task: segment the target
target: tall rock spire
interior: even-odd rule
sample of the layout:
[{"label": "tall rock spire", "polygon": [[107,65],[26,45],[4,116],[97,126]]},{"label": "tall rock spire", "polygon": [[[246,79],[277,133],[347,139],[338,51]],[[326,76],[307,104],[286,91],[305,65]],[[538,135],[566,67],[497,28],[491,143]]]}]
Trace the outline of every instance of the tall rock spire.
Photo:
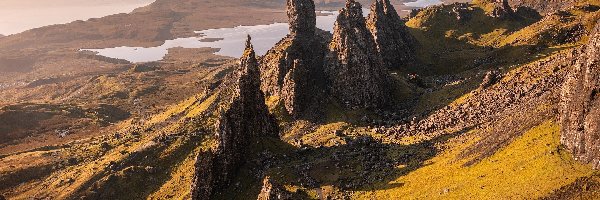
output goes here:
[{"label": "tall rock spire", "polygon": [[316,20],[315,5],[313,0],[287,0],[287,14],[289,21],[290,30],[290,34],[297,35],[314,35],[316,28]]},{"label": "tall rock spire", "polygon": [[590,41],[586,46],[563,87],[561,109],[561,121],[562,129],[561,142],[573,153],[577,160],[587,163],[592,164],[595,168],[600,169],[600,21],[598,21],[594,31],[590,37]]},{"label": "tall rock spire", "polygon": [[260,89],[260,74],[256,57],[251,43],[249,35],[244,53],[240,60],[240,65],[231,77],[233,85],[225,85],[225,88],[231,89],[232,92],[229,101],[224,102],[221,106],[222,111],[220,112],[216,135],[218,141],[218,145],[215,150],[200,154],[197,159],[193,185],[192,186],[192,199],[210,199],[215,194],[223,192],[229,185],[237,170],[245,161],[244,155],[251,153],[248,146],[261,137],[278,137],[278,129],[276,121],[270,114],[264,100],[264,95]]},{"label": "tall rock spire", "polygon": [[381,56],[385,65],[389,68],[396,69],[405,66],[409,63],[414,61],[414,46],[417,40],[409,33],[408,29],[398,15],[395,9],[388,0],[375,0],[371,6],[371,10],[367,19],[367,26],[374,39],[376,46],[378,52]]},{"label": "tall rock spire", "polygon": [[389,99],[389,93],[388,88],[389,78],[381,58],[377,52],[375,41],[366,26],[365,18],[363,16],[361,4],[352,0],[347,0],[345,8],[341,9],[335,25],[333,38],[329,46],[330,53],[325,71],[329,81],[329,86],[331,94],[349,108],[362,108],[379,107],[387,103]]},{"label": "tall rock spire", "polygon": [[287,0],[287,11],[290,23],[290,33],[265,54],[260,63],[262,83],[261,88],[270,99],[277,99],[278,105],[282,105],[289,114],[296,118],[304,117],[311,118],[318,116],[320,101],[322,95],[325,87],[324,74],[323,70],[324,58],[327,51],[327,44],[330,38],[329,33],[315,28],[316,20],[316,16],[314,8],[314,2],[311,0]]},{"label": "tall rock spire", "polygon": [[[248,90],[249,92],[258,93],[256,90],[258,89],[260,92],[260,72],[258,67],[258,63],[253,46],[251,42],[251,37],[249,34],[247,37],[246,46],[243,54],[240,60],[240,69],[239,67],[240,72],[238,72],[240,77],[240,87],[246,86],[251,88],[240,88],[240,90]],[[245,83],[250,85],[244,85]]]}]

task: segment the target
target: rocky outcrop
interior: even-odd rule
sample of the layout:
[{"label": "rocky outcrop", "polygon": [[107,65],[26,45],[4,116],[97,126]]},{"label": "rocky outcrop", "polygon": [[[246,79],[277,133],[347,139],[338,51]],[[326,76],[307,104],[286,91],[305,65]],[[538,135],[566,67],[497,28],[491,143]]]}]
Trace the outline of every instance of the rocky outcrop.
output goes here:
[{"label": "rocky outcrop", "polygon": [[290,28],[290,33],[267,52],[261,61],[260,66],[262,78],[262,89],[268,97],[275,97],[284,105],[287,113],[295,117],[313,116],[318,109],[319,101],[325,88],[324,74],[323,70],[324,58],[327,51],[327,44],[331,37],[329,33],[316,29],[316,18],[313,0],[288,0],[287,6]]},{"label": "rocky outcrop", "polygon": [[316,29],[316,20],[315,5],[312,0],[287,0],[287,14],[289,22],[290,33],[294,34],[307,35],[313,35]]},{"label": "rocky outcrop", "polygon": [[285,190],[282,186],[278,184],[273,182],[270,177],[266,176],[263,180],[263,186],[259,195],[258,196],[257,200],[285,200],[294,199],[292,194]]},{"label": "rocky outcrop", "polygon": [[480,85],[479,89],[484,89],[489,87],[496,83],[501,79],[500,73],[498,71],[494,70],[487,72],[481,84]]},{"label": "rocky outcrop", "polygon": [[574,155],[576,159],[586,163],[592,164],[596,168],[600,168],[600,68],[600,20],[590,38],[590,42],[583,49],[580,57],[576,63],[565,83],[562,92],[561,115],[562,130],[561,141]]},{"label": "rocky outcrop", "polygon": [[507,19],[513,16],[515,14],[514,13],[508,2],[508,0],[494,0],[493,3],[493,10],[488,14],[492,17],[502,19]]},{"label": "rocky outcrop", "polygon": [[367,20],[367,26],[373,37],[378,52],[382,57],[384,63],[388,68],[397,69],[409,63],[414,61],[414,46],[416,41],[410,33],[402,20],[401,20],[393,6],[389,0],[375,0],[371,6],[371,10]]},{"label": "rocky outcrop", "polygon": [[248,39],[245,50],[241,59],[239,68],[235,71],[233,78],[235,79],[234,84],[230,86],[233,90],[231,99],[221,107],[220,118],[217,125],[217,130],[216,137],[218,141],[218,145],[214,152],[203,153],[198,156],[194,181],[192,188],[192,193],[193,199],[210,199],[211,196],[220,192],[228,186],[236,171],[244,162],[244,156],[252,152],[246,150],[247,146],[260,137],[269,136],[277,136],[277,125],[273,117],[271,116],[265,103],[264,96],[260,88],[260,73],[257,60],[249,38]]},{"label": "rocky outcrop", "polygon": [[387,73],[382,60],[377,51],[376,45],[371,33],[366,27],[365,19],[363,16],[361,4],[352,0],[348,0],[345,7],[341,9],[334,28],[334,35],[329,47],[330,53],[325,71],[329,81],[329,90],[332,96],[348,108],[365,108],[380,107],[389,101],[389,77]]}]

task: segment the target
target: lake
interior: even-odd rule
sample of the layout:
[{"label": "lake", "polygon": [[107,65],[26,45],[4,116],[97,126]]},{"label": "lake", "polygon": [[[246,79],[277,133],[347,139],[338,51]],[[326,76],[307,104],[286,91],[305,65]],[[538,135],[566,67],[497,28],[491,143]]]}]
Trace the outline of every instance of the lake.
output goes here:
[{"label": "lake", "polygon": [[438,5],[444,3],[440,0],[418,0],[414,2],[405,3],[406,6],[414,7],[418,7],[421,8],[433,5]]},{"label": "lake", "polygon": [[[254,49],[258,55],[263,55],[279,41],[289,33],[289,25],[286,23],[276,23],[267,25],[241,26],[230,28],[211,29],[195,32],[203,36],[197,37],[180,38],[165,41],[163,45],[155,47],[143,48],[145,47],[128,47],[124,46],[120,47],[100,49],[81,49],[84,50],[96,52],[100,55],[107,57],[127,60],[134,63],[143,62],[148,62],[162,60],[164,56],[168,53],[168,49],[177,47],[190,48],[200,48],[207,47],[221,49],[215,54],[219,55],[233,57],[238,57],[242,55],[247,34],[252,36]],[[317,16],[317,27],[324,30],[332,32],[333,28],[338,12],[328,11],[322,11],[323,16]],[[364,9],[365,13],[369,11]]]},{"label": "lake", "polygon": [[[275,24],[250,26],[241,26],[230,28],[225,28],[196,31],[200,36],[196,37],[180,38],[165,41],[161,46],[145,48],[143,47],[129,47],[125,46],[119,47],[100,49],[81,49],[81,51],[91,51],[106,57],[121,59],[136,63],[149,62],[162,60],[168,53],[169,49],[177,47],[190,48],[207,48],[205,47],[220,49],[214,54],[236,58],[242,55],[247,34],[251,35],[255,51],[259,55],[263,55],[279,41],[289,33],[289,27],[287,23],[273,23]],[[327,31],[332,32],[338,13],[337,11],[318,11],[323,15],[317,16],[317,27]],[[413,7],[423,7],[440,4],[440,0],[418,0],[418,1],[404,4]],[[369,12],[369,9],[364,8],[362,13],[366,16]]]}]

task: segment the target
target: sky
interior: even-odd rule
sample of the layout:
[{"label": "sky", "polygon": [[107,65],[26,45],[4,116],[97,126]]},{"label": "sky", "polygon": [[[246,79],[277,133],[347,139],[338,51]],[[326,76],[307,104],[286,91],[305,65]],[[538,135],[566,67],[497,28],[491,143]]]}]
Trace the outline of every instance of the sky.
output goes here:
[{"label": "sky", "polygon": [[90,18],[102,17],[108,15],[120,13],[126,13],[130,12],[136,8],[144,6],[153,2],[155,0],[0,0],[0,34],[7,35],[18,33],[34,28],[50,25],[68,23],[77,20],[86,20]]}]

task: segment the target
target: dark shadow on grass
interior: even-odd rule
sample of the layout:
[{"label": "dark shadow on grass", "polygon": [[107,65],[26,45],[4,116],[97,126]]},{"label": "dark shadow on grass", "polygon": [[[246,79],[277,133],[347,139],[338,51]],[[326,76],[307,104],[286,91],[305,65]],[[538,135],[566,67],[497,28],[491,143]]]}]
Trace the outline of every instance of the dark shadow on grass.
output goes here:
[{"label": "dark shadow on grass", "polygon": [[302,188],[295,195],[299,197],[305,197],[307,190],[317,189],[326,186],[333,186],[345,191],[371,191],[402,187],[404,183],[391,183],[391,182],[420,168],[426,166],[425,161],[429,160],[436,156],[440,151],[435,145],[442,143],[463,133],[463,132],[445,135],[415,144],[406,145],[383,143],[367,136],[350,139],[346,139],[347,144],[330,147],[309,148],[311,147],[297,148],[278,140],[273,140],[261,143],[263,150],[250,158],[244,166],[237,172],[236,179],[232,181],[230,186],[214,199],[246,199],[250,196],[257,196],[262,186],[262,177],[268,176],[282,185],[296,186]]}]

